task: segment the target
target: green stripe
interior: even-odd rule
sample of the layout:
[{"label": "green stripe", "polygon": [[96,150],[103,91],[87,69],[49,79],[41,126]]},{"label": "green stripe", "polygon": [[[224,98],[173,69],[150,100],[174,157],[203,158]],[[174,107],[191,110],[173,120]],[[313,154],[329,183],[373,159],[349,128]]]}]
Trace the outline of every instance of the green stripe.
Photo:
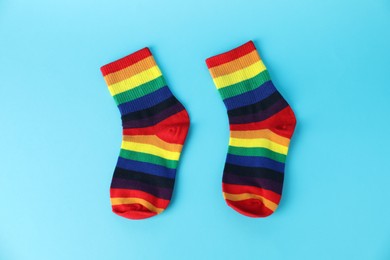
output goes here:
[{"label": "green stripe", "polygon": [[251,78],[232,85],[219,89],[219,92],[222,98],[224,99],[228,98],[248,92],[257,88],[266,82],[271,80],[270,76],[267,70],[266,70]]},{"label": "green stripe", "polygon": [[163,166],[168,168],[175,169],[177,168],[178,161],[172,160],[170,160],[157,156],[151,154],[136,152],[128,150],[121,149],[120,153],[120,157],[127,159],[150,163]]},{"label": "green stripe", "polygon": [[141,97],[153,92],[167,85],[163,76],[161,76],[153,80],[143,84],[137,87],[113,96],[114,99],[117,105],[134,100]]},{"label": "green stripe", "polygon": [[244,156],[249,156],[266,157],[273,160],[283,163],[284,163],[286,159],[286,155],[280,154],[268,149],[264,148],[245,148],[241,147],[229,146],[228,151],[229,154]]}]

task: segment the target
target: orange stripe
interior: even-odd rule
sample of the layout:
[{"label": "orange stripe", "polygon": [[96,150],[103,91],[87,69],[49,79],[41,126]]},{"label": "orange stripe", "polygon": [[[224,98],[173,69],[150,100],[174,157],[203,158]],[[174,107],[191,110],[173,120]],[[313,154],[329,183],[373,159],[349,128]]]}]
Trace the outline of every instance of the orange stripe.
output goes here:
[{"label": "orange stripe", "polygon": [[175,152],[179,152],[180,153],[182,149],[182,145],[169,143],[164,141],[158,137],[154,135],[124,135],[123,137],[123,141],[132,142],[136,143],[149,144],[160,148],[169,151]]},{"label": "orange stripe", "polygon": [[133,76],[156,65],[156,63],[153,57],[154,56],[150,56],[130,66],[116,72],[104,76],[105,82],[106,80],[107,85],[111,85],[117,83]]},{"label": "orange stripe", "polygon": [[288,146],[290,142],[290,139],[285,137],[280,136],[268,129],[260,129],[262,130],[242,131],[231,131],[230,136],[230,137],[237,138],[246,139],[250,139],[265,138],[279,144],[286,146]]},{"label": "orange stripe", "polygon": [[259,61],[261,59],[260,58],[256,50],[253,51],[239,58],[224,64],[220,65],[219,66],[210,68],[209,70],[213,78],[214,78],[229,74],[242,69],[251,65]]},{"label": "orange stripe", "polygon": [[223,195],[226,200],[235,201],[242,201],[250,199],[253,199],[261,201],[262,204],[273,211],[275,211],[278,205],[278,204],[275,203],[271,201],[260,195],[249,193],[243,193],[237,194],[225,193],[224,191]]},{"label": "orange stripe", "polygon": [[258,187],[252,186],[243,185],[231,184],[223,183],[223,191],[229,193],[233,194],[248,193],[256,194],[262,196],[267,199],[277,204],[280,202],[281,196],[280,194],[273,192],[273,191]]},{"label": "orange stripe", "polygon": [[140,198],[136,198],[130,197],[132,198],[111,198],[111,202],[112,206],[127,204],[139,204],[145,207],[149,210],[153,212],[160,213],[165,210],[163,209],[165,208],[159,208],[154,205],[148,201]]},{"label": "orange stripe", "polygon": [[110,189],[110,197],[113,198],[128,198],[132,197],[135,198],[140,198],[148,201],[152,204],[159,208],[167,208],[168,205],[170,201],[168,200],[159,198],[146,192],[140,190],[120,189]]}]

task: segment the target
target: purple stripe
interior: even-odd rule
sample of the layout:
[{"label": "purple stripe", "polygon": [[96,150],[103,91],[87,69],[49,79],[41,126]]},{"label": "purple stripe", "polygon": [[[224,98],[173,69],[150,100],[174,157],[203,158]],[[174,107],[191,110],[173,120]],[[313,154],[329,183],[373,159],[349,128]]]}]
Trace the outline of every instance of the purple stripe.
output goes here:
[{"label": "purple stripe", "polygon": [[116,178],[112,178],[111,188],[128,189],[140,190],[146,192],[155,196],[163,199],[170,200],[172,195],[172,190],[167,188],[158,187],[153,185],[148,184],[133,180],[122,179]]},{"label": "purple stripe", "polygon": [[267,110],[260,111],[256,113],[242,116],[243,115],[233,117],[229,117],[229,123],[232,124],[243,124],[262,121],[272,116],[283,109],[288,106],[288,103],[283,99],[281,99],[275,103],[271,106],[266,109]]},{"label": "purple stripe", "polygon": [[279,194],[281,194],[282,193],[283,183],[279,183],[271,180],[270,179],[258,178],[254,178],[242,176],[239,176],[225,172],[223,175],[223,182],[229,184],[245,185],[258,187],[273,191]]},{"label": "purple stripe", "polygon": [[178,103],[164,110],[160,113],[150,117],[139,120],[135,120],[123,122],[122,124],[123,128],[129,129],[130,128],[139,128],[151,126],[156,124],[173,115],[185,109],[184,108],[178,101]]}]

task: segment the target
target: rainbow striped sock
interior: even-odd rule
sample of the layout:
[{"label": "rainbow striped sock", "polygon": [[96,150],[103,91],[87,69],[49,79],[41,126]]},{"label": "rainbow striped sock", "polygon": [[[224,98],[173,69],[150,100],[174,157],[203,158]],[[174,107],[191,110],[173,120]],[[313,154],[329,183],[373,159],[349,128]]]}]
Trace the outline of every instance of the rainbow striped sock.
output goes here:
[{"label": "rainbow striped sock", "polygon": [[206,62],[214,82],[226,106],[230,125],[230,136],[228,152],[223,175],[223,195],[228,205],[240,213],[250,217],[265,217],[273,213],[277,207],[281,198],[284,175],[285,161],[289,145],[296,123],[294,113],[288,104],[274,86],[268,73],[252,41],[227,52],[207,59]]},{"label": "rainbow striped sock", "polygon": [[109,90],[115,101],[121,113],[123,132],[123,139],[120,153],[113,177],[110,192],[112,208],[115,213],[121,216],[132,219],[144,219],[161,213],[169,204],[174,186],[177,166],[189,126],[189,117],[184,107],[173,95],[167,85],[161,72],[148,48],[144,48],[123,58],[102,67],[101,70]]}]

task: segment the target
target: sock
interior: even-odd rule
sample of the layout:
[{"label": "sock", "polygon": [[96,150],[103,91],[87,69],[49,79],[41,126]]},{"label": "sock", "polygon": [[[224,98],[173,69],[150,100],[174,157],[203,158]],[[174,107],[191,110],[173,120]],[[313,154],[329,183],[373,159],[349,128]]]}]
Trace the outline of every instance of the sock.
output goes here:
[{"label": "sock", "polygon": [[290,142],[296,123],[294,114],[289,105],[276,89],[271,80],[270,76],[259,55],[252,41],[227,52],[217,55],[206,60],[210,73],[227,109],[230,128],[230,135],[228,151],[223,176],[223,195],[228,205],[241,214],[251,217],[266,217],[274,212],[280,201],[283,187],[285,162]]},{"label": "sock", "polygon": [[111,183],[110,194],[113,212],[123,217],[131,219],[142,219],[154,216],[166,209],[171,199],[179,159],[189,126],[189,117],[183,105],[177,100],[168,87],[161,72],[148,48],[147,47],[125,57],[101,67],[101,71],[118,108],[121,115],[123,130],[123,138],[120,153]]}]

